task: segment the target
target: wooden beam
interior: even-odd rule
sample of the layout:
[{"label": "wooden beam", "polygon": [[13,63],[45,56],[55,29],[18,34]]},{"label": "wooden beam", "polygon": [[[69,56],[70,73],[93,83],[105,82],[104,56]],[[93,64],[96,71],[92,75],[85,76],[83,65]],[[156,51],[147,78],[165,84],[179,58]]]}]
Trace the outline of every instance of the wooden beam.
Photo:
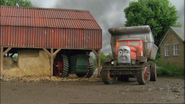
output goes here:
[{"label": "wooden beam", "polygon": [[11,54],[7,53],[7,57],[9,57],[9,55]]},{"label": "wooden beam", "polygon": [[52,78],[53,74],[53,48],[51,48],[51,55],[50,53],[51,63],[50,61],[51,65],[50,63],[51,69],[50,73],[51,71],[50,75]]},{"label": "wooden beam", "polygon": [[57,54],[62,48],[60,48],[56,50],[53,54],[53,56]]},{"label": "wooden beam", "polygon": [[100,76],[101,66],[101,50],[95,51],[97,50],[92,50],[92,51],[98,58],[98,75],[100,78],[101,74]]},{"label": "wooden beam", "polygon": [[9,56],[11,57],[16,53],[13,53]]},{"label": "wooden beam", "polygon": [[3,55],[4,57],[3,52],[3,47],[1,45],[0,50],[0,79],[2,79],[3,67]]},{"label": "wooden beam", "polygon": [[98,50],[98,57],[99,55],[98,60],[98,76],[100,77],[101,76],[100,72],[101,66],[101,50]]},{"label": "wooden beam", "polygon": [[53,74],[53,56],[59,52],[62,48],[57,49],[54,53],[53,51],[53,48],[51,48],[51,52],[50,52],[45,48],[42,49],[50,56],[50,68],[51,66],[50,71],[50,75],[52,78]]},{"label": "wooden beam", "polygon": [[94,54],[98,57],[99,57],[99,54],[94,50],[92,50]]},{"label": "wooden beam", "polygon": [[52,78],[53,74],[53,56],[58,53],[61,49],[62,48],[55,50],[57,51],[53,52],[53,48],[51,48],[51,52],[50,52],[45,48],[42,49],[50,56],[50,75]]},{"label": "wooden beam", "polygon": [[51,56],[50,52],[45,48],[43,48],[44,51],[50,56]]},{"label": "wooden beam", "polygon": [[11,47],[7,47],[9,48],[7,49],[3,52],[3,56],[4,55],[9,51],[11,50]]}]

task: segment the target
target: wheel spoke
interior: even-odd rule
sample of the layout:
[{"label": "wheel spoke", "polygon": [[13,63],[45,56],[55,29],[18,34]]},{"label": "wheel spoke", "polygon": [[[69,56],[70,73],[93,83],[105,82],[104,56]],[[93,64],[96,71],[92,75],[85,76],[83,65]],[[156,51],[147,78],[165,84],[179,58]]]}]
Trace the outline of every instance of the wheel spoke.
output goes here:
[{"label": "wheel spoke", "polygon": [[143,72],[145,80],[147,80],[150,76],[150,71],[148,67],[145,67],[144,72],[143,70],[144,74]]},{"label": "wheel spoke", "polygon": [[146,63],[144,63],[143,66],[142,70],[137,71],[137,80],[140,85],[144,85],[148,83],[150,80],[150,68],[147,66],[150,66]]},{"label": "wheel spoke", "polygon": [[58,53],[55,59],[54,64],[54,74],[57,76],[62,77],[66,77],[68,73],[68,66],[69,68],[68,63],[68,59],[66,55],[62,55]]}]

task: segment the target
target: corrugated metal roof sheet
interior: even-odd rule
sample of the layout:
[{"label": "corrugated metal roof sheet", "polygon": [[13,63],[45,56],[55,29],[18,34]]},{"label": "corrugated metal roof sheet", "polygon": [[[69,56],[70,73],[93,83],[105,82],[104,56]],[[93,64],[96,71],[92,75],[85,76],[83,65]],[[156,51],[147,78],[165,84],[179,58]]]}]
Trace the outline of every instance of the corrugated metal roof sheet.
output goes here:
[{"label": "corrugated metal roof sheet", "polygon": [[4,6],[0,6],[0,46],[9,47],[15,47],[42,48],[51,48],[74,49],[84,49],[88,50],[95,49],[101,49],[102,47],[102,31],[101,29],[95,20],[90,13],[91,12],[80,10],[57,9],[32,8],[24,7]]},{"label": "corrugated metal roof sheet", "polygon": [[0,16],[1,23],[0,25],[19,26],[23,26],[40,27],[44,27],[63,28],[69,28],[88,29],[101,29],[89,11],[79,10],[61,9],[54,9],[36,8],[25,7],[7,6],[2,6],[1,4],[0,11]]}]

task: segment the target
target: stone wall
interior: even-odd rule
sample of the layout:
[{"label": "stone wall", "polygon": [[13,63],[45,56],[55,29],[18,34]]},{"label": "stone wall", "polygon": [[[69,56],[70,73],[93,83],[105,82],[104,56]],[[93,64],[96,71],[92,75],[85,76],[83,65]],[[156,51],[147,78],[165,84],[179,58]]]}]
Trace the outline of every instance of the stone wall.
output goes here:
[{"label": "stone wall", "polygon": [[[161,60],[163,60],[171,63],[175,63],[179,64],[183,69],[184,67],[184,44],[172,30],[169,30],[169,31],[165,39],[161,45],[160,48],[160,54]],[[179,45],[179,55],[174,55],[173,50],[173,43],[178,43]],[[164,48],[165,44],[169,44],[169,56],[165,56],[165,50]]]}]

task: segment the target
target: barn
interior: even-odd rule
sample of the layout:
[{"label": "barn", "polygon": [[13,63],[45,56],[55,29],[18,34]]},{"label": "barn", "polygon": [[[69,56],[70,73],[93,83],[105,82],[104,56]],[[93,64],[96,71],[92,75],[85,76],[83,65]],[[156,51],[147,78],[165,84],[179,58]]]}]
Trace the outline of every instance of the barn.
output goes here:
[{"label": "barn", "polygon": [[[50,76],[53,76],[54,67],[58,71],[62,71],[66,70],[64,66],[68,64],[73,63],[76,65],[73,71],[76,72],[83,72],[78,75],[83,76],[88,70],[90,62],[85,65],[87,67],[84,72],[81,68],[80,70],[80,65],[85,66],[77,63],[83,62],[84,60],[89,61],[87,56],[92,52],[99,57],[99,75],[100,73],[100,59],[102,44],[102,30],[98,24],[89,11],[81,10],[64,9],[50,8],[23,7],[9,6],[1,6],[0,9],[0,56],[0,72],[1,78],[3,71],[3,59],[5,55],[11,56],[15,54],[20,50],[27,50],[25,49],[34,50],[43,50],[49,55],[50,61]],[[69,63],[64,64],[66,56]],[[52,60],[55,55],[58,60]],[[68,65],[69,69],[73,69],[72,66]],[[59,61],[60,57],[64,61]],[[87,58],[81,58],[85,56]],[[62,64],[56,64],[62,62]]]}]

